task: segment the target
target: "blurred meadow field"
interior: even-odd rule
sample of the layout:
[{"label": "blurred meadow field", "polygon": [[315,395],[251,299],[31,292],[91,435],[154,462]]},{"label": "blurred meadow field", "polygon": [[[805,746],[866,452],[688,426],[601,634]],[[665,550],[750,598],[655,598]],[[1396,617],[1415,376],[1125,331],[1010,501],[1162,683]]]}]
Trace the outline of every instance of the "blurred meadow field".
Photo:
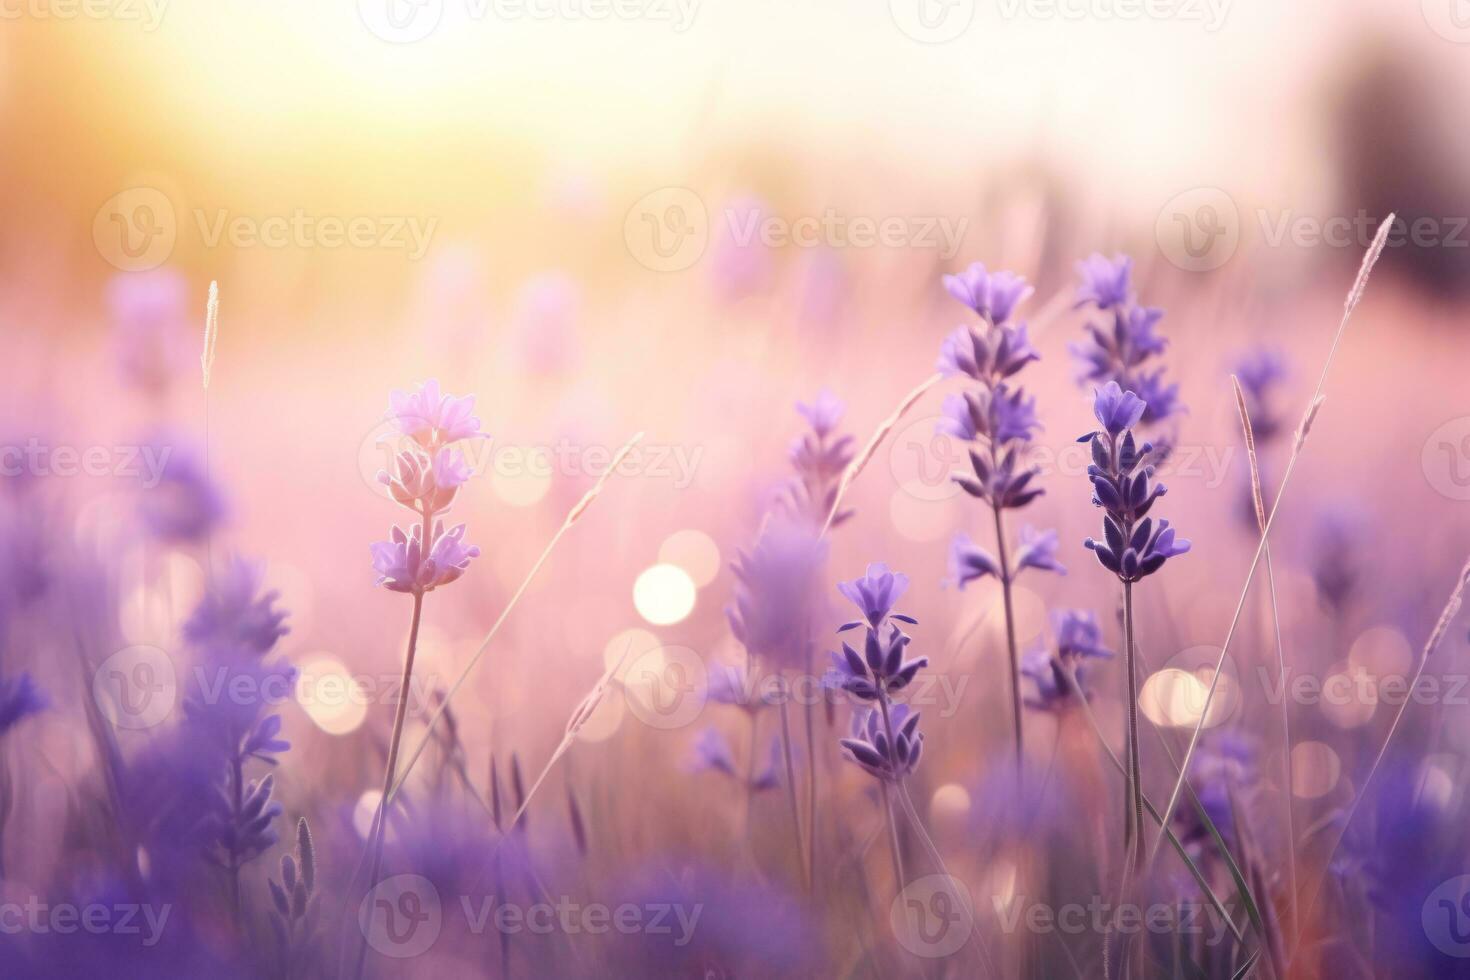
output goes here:
[{"label": "blurred meadow field", "polygon": [[1470,405],[1464,325],[1470,305],[1470,12],[1461,0],[873,0],[342,0],[312,5],[234,0],[0,0],[0,977],[1470,977],[1470,625],[1458,612],[1470,555]]}]

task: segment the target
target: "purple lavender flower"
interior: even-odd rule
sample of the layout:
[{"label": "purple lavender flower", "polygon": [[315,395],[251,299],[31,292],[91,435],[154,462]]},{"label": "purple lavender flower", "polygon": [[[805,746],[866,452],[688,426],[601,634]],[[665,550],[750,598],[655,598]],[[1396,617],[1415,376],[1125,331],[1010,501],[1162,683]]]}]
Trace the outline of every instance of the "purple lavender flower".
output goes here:
[{"label": "purple lavender flower", "polygon": [[432,452],[449,443],[482,435],[479,418],[473,416],[475,396],[458,397],[442,392],[437,380],[431,379],[412,392],[395,391],[390,394],[390,415],[402,433],[410,437],[424,449]]},{"label": "purple lavender flower", "polygon": [[183,626],[184,637],[190,643],[202,646],[226,644],[264,653],[289,631],[283,624],[287,614],[274,606],[280,592],[271,591],[258,595],[262,577],[262,568],[242,558],[233,558],[214,576],[210,588]]},{"label": "purple lavender flower", "polygon": [[990,575],[1004,581],[1008,575],[1013,582],[1021,571],[1028,568],[1065,574],[1065,569],[1056,558],[1058,535],[1055,530],[1040,531],[1026,524],[1020,531],[1020,542],[1013,561],[1014,569],[1003,569],[999,560],[984,549],[976,545],[963,533],[957,533],[952,542],[950,556],[950,580],[962,588],[970,582]]},{"label": "purple lavender flower", "polygon": [[1034,430],[1042,428],[1036,416],[1036,399],[1026,397],[1023,391],[1000,384],[993,388],[980,388],[960,394],[949,394],[942,406],[943,417],[936,427],[939,432],[972,442],[983,438],[993,444],[1030,441]]},{"label": "purple lavender flower", "polygon": [[1092,305],[1111,320],[1111,324],[1087,323],[1087,340],[1069,347],[1081,368],[1079,380],[1086,382],[1116,382],[1120,387],[1137,393],[1145,401],[1144,423],[1157,423],[1185,410],[1178,398],[1178,387],[1164,381],[1162,367],[1147,372],[1144,365],[1165,351],[1166,341],[1155,331],[1164,311],[1136,304],[1130,287],[1131,260],[1119,255],[1110,260],[1095,254],[1078,266],[1083,281],[1078,293],[1078,307]]},{"label": "purple lavender flower", "polygon": [[[811,431],[802,434],[792,444],[789,456],[797,477],[790,490],[790,509],[798,516],[817,527],[825,523],[835,501],[841,477],[854,456],[853,438],[849,435],[835,436],[836,428],[845,410],[844,404],[825,388],[817,396],[810,405],[797,403],[797,410],[809,424]],[[832,527],[839,525],[851,516],[852,510],[847,510],[833,516]]]},{"label": "purple lavender flower", "polygon": [[1261,346],[1240,353],[1233,362],[1232,372],[1238,379],[1245,397],[1253,431],[1258,443],[1267,443],[1274,439],[1282,429],[1283,420],[1274,403],[1275,390],[1290,374],[1288,361],[1279,351]]},{"label": "purple lavender flower", "polygon": [[829,684],[851,693],[863,701],[875,701],[891,692],[902,690],[910,684],[919,670],[928,665],[927,657],[905,659],[905,650],[911,639],[895,625],[891,625],[887,640],[881,639],[876,629],[870,628],[865,631],[864,653],[859,654],[849,643],[843,642],[841,654],[831,654],[834,665],[828,676]]},{"label": "purple lavender flower", "polygon": [[28,673],[21,673],[15,677],[8,679],[0,678],[0,738],[27,717],[41,712],[49,705],[44,693]]},{"label": "purple lavender flower", "polygon": [[1007,321],[1015,307],[1032,293],[1032,289],[1023,278],[1006,271],[988,273],[983,263],[975,262],[958,275],[944,275],[942,282],[949,294],[993,325]]},{"label": "purple lavender flower", "polygon": [[371,546],[374,567],[379,575],[377,582],[391,591],[422,594],[457,580],[468,567],[470,560],[481,555],[478,547],[464,545],[465,524],[460,524],[446,531],[442,521],[435,521],[432,541],[427,556],[423,554],[421,525],[414,525],[408,533],[394,525],[389,541],[377,542]]},{"label": "purple lavender flower", "polygon": [[839,633],[866,623],[871,630],[879,630],[889,617],[911,624],[917,621],[905,615],[892,613],[893,606],[908,588],[909,578],[904,574],[891,572],[886,563],[873,563],[868,566],[863,577],[849,582],[838,583],[838,591],[857,606],[863,617],[862,621],[849,622],[839,628]]},{"label": "purple lavender flower", "polygon": [[1077,307],[1093,304],[1100,309],[1119,307],[1129,303],[1131,296],[1130,279],[1133,259],[1120,254],[1109,259],[1096,252],[1077,265],[1082,282],[1077,295]]},{"label": "purple lavender flower", "polygon": [[[735,759],[728,740],[718,728],[708,727],[701,731],[695,742],[692,768],[696,771],[714,771],[741,782],[745,782],[746,777],[738,771]],[[778,764],[780,756],[780,738],[773,737],[770,743],[765,765],[759,770],[752,773],[749,780],[749,789],[753,792],[761,792],[779,786]]]},{"label": "purple lavender flower", "polygon": [[1191,543],[1179,537],[1166,520],[1155,521],[1146,515],[1168,488],[1152,480],[1154,467],[1145,463],[1153,448],[1150,442],[1137,446],[1130,425],[1141,416],[1143,403],[1130,392],[1122,392],[1113,381],[1096,392],[1094,410],[1105,431],[1093,431],[1078,440],[1091,442],[1093,460],[1087,471],[1094,490],[1093,504],[1104,509],[1104,540],[1085,539],[1084,545],[1094,552],[1101,564],[1125,582],[1134,582],[1160,569],[1167,559],[1188,552]]},{"label": "purple lavender flower", "polygon": [[871,775],[881,780],[897,781],[913,772],[921,759],[924,735],[918,731],[919,713],[905,704],[894,704],[885,712],[877,706],[854,715],[851,735],[838,741],[849,754],[849,758]]},{"label": "purple lavender flower", "polygon": [[1056,712],[1072,706],[1078,688],[1084,697],[1089,696],[1084,683],[1085,660],[1112,658],[1113,652],[1102,645],[1101,631],[1094,613],[1089,610],[1062,609],[1053,615],[1055,652],[1040,648],[1029,651],[1023,659],[1021,673],[1033,682],[1035,692],[1027,697],[1026,705],[1036,710]]},{"label": "purple lavender flower", "polygon": [[1108,658],[1114,656],[1113,652],[1103,645],[1101,628],[1094,611],[1077,609],[1059,609],[1053,615],[1053,626],[1058,654],[1063,658]]},{"label": "purple lavender flower", "polygon": [[937,367],[940,373],[948,377],[963,375],[977,381],[994,383],[1014,375],[1029,363],[1040,359],[1039,353],[1029,342],[1026,324],[1002,323],[982,333],[966,324],[958,327],[942,341]]},{"label": "purple lavender flower", "polygon": [[225,518],[227,511],[222,493],[207,473],[202,459],[192,448],[176,439],[154,439],[155,457],[163,461],[157,484],[140,488],[138,507],[143,524],[156,538],[169,543],[195,543],[203,541]]},{"label": "purple lavender flower", "polygon": [[751,656],[767,660],[775,669],[802,669],[810,649],[808,635],[815,618],[819,578],[826,556],[826,544],[816,538],[817,531],[806,522],[778,516],[767,524],[753,549],[740,552],[732,567],[737,580],[734,606],[726,611],[733,633]]}]

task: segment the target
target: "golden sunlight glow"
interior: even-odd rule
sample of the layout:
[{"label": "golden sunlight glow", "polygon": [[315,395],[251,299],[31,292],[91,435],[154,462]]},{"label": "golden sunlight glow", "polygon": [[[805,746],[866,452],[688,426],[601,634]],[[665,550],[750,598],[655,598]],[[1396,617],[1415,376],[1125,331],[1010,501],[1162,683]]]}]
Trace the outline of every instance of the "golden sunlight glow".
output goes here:
[{"label": "golden sunlight glow", "polygon": [[670,564],[656,564],[639,575],[634,584],[633,595],[635,607],[643,618],[654,625],[669,625],[685,619],[693,610],[696,598],[696,586],[690,575],[681,568]]}]

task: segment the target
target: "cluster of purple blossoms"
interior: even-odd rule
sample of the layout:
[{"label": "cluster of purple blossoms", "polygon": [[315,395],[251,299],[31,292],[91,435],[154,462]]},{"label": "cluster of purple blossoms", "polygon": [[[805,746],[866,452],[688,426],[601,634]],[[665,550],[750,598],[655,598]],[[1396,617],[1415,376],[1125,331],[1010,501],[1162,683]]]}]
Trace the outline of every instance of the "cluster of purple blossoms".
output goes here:
[{"label": "cluster of purple blossoms", "polygon": [[739,772],[732,749],[728,740],[718,728],[708,727],[701,731],[695,742],[693,766],[694,771],[714,771],[748,786],[749,791],[757,793],[779,787],[780,738],[776,737],[771,738],[766,764],[757,771],[753,766],[749,774]]},{"label": "cluster of purple blossoms", "polygon": [[965,376],[978,384],[974,389],[947,397],[937,431],[975,444],[969,453],[973,474],[955,475],[955,480],[969,493],[988,502],[997,510],[1022,507],[1044,492],[1031,484],[1038,473],[1019,459],[1039,426],[1034,401],[1010,380],[1039,355],[1029,342],[1026,324],[1010,322],[1015,307],[1033,291],[1023,278],[1008,272],[989,273],[977,262],[959,275],[943,277],[946,290],[981,318],[978,325],[959,325],[942,343],[937,369],[945,376]]},{"label": "cluster of purple blossoms", "polygon": [[196,655],[195,683],[184,702],[187,729],[204,751],[218,754],[216,791],[202,830],[210,856],[232,874],[277,842],[273,824],[283,808],[272,800],[273,776],[246,782],[246,765],[253,760],[272,767],[291,745],[281,737],[282,718],[266,709],[290,696],[296,676],[295,667],[271,654],[280,638],[288,632],[284,612],[276,608],[277,591],[261,592],[261,569],[239,558],[229,561],[214,577],[210,589],[184,624],[183,634]]},{"label": "cluster of purple blossoms", "polygon": [[1042,647],[1030,651],[1023,660],[1021,673],[1033,681],[1036,692],[1025,700],[1027,706],[1039,711],[1058,712],[1075,703],[1075,694],[1079,689],[1084,697],[1088,696],[1082,685],[1086,661],[1112,658],[1115,653],[1103,645],[1102,632],[1095,614],[1089,610],[1062,609],[1054,614],[1055,653]]},{"label": "cluster of purple blossoms", "polygon": [[840,632],[860,627],[864,629],[863,653],[843,641],[841,654],[832,653],[833,667],[829,672],[827,683],[873,705],[854,714],[850,736],[839,740],[851,760],[877,779],[897,781],[910,773],[919,765],[924,737],[918,730],[919,713],[905,704],[895,702],[892,695],[908,686],[929,661],[924,657],[906,659],[906,651],[911,639],[897,624],[917,622],[911,617],[893,611],[893,607],[910,583],[906,575],[891,572],[885,563],[870,564],[863,578],[838,585],[839,591],[859,608],[861,619],[842,625]]},{"label": "cluster of purple blossoms", "polygon": [[1153,479],[1154,467],[1145,461],[1153,450],[1152,443],[1136,443],[1132,430],[1147,410],[1144,401],[1131,391],[1123,391],[1115,381],[1110,381],[1095,393],[1094,413],[1103,428],[1079,437],[1079,442],[1091,442],[1092,460],[1087,473],[1093,487],[1093,504],[1104,509],[1104,540],[1086,539],[1085,546],[1094,552],[1100,563],[1125,583],[1134,582],[1158,570],[1169,558],[1188,552],[1191,542],[1178,537],[1167,520],[1156,520],[1146,515],[1168,488]]},{"label": "cluster of purple blossoms", "polygon": [[1245,398],[1255,440],[1259,444],[1270,443],[1281,433],[1285,421],[1276,402],[1275,390],[1290,374],[1288,362],[1280,352],[1266,347],[1256,347],[1238,354],[1232,365],[1232,372],[1238,380]]},{"label": "cluster of purple blossoms", "polygon": [[[797,437],[788,454],[796,475],[791,492],[791,509],[819,528],[824,524],[835,502],[841,478],[854,456],[853,436],[836,432],[845,410],[843,402],[827,389],[822,389],[810,404],[797,403],[797,410],[808,423],[810,430]],[[835,527],[849,518],[853,511],[847,510],[833,515],[831,525]]]},{"label": "cluster of purple blossoms", "polygon": [[1168,342],[1155,331],[1164,314],[1162,310],[1137,304],[1131,282],[1132,259],[1121,255],[1108,259],[1098,253],[1077,264],[1082,281],[1077,294],[1077,307],[1090,306],[1111,319],[1111,323],[1089,322],[1086,327],[1087,340],[1069,347],[1081,367],[1082,382],[1116,382],[1123,390],[1135,392],[1146,405],[1142,422],[1156,424],[1184,410],[1177,385],[1166,382],[1162,366],[1150,369],[1149,363],[1164,351]]},{"label": "cluster of purple blossoms", "polygon": [[395,456],[391,470],[380,471],[378,478],[396,502],[414,512],[420,519],[407,532],[395,525],[388,540],[372,544],[371,553],[379,584],[391,590],[420,596],[460,577],[480,550],[464,543],[465,524],[448,528],[434,517],[450,509],[460,487],[471,477],[471,469],[462,451],[450,445],[461,440],[484,437],[474,413],[474,396],[457,397],[441,392],[438,382],[430,379],[413,392],[394,391],[390,397],[390,416],[408,442]]}]

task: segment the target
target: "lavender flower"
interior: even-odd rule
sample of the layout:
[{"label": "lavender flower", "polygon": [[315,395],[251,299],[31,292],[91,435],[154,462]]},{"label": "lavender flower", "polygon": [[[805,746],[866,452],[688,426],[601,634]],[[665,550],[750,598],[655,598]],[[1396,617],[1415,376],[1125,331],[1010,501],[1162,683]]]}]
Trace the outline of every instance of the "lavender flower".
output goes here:
[{"label": "lavender flower", "polygon": [[[863,651],[860,655],[852,646],[843,641],[841,654],[831,654],[834,664],[826,682],[872,704],[870,709],[855,715],[851,736],[840,740],[850,759],[879,780],[900,780],[918,765],[923,737],[917,730],[918,713],[894,701],[891,695],[906,688],[928,661],[926,657],[905,658],[910,639],[893,620],[914,624],[913,618],[891,612],[893,605],[909,584],[906,575],[891,573],[885,563],[870,564],[864,578],[839,584],[839,591],[857,606],[864,619],[841,627],[839,632],[865,624]],[[882,628],[888,626],[887,639],[882,638]]]},{"label": "lavender flower", "polygon": [[45,710],[48,704],[45,694],[27,673],[21,673],[15,677],[8,679],[0,678],[0,738],[26,718]]},{"label": "lavender flower", "polygon": [[[868,566],[862,578],[838,584],[838,591],[858,607],[870,630],[879,630],[890,615],[895,619],[912,624],[917,621],[905,615],[892,613],[893,606],[908,588],[909,580],[905,574],[891,572],[886,563],[875,563]],[[862,625],[862,621],[853,621],[840,627],[839,633]]]},{"label": "lavender flower", "polygon": [[189,366],[184,329],[187,318],[187,282],[182,274],[172,269],[163,268],[146,272],[119,274],[107,285],[106,298],[113,329],[113,343],[118,368],[125,379],[143,392],[153,395],[164,394],[177,376]]},{"label": "lavender flower", "polygon": [[456,397],[442,392],[437,381],[430,379],[412,392],[393,391],[390,396],[390,416],[403,434],[410,437],[423,449],[430,452],[455,441],[482,436],[479,419],[473,415],[475,397],[471,396]]},{"label": "lavender flower", "polygon": [[[835,501],[841,477],[855,455],[851,435],[836,435],[836,430],[845,410],[843,403],[829,390],[823,389],[810,404],[797,403],[797,411],[809,424],[811,430],[797,438],[790,448],[789,456],[797,477],[791,489],[791,508],[793,512],[818,528],[825,523]],[[832,526],[838,526],[852,515],[851,509],[833,515]]]},{"label": "lavender flower", "polygon": [[1054,712],[1062,710],[1075,703],[1076,688],[1081,688],[1083,697],[1089,696],[1084,685],[1085,662],[1094,659],[1112,658],[1113,652],[1102,645],[1101,629],[1092,610],[1057,610],[1053,617],[1055,652],[1040,648],[1029,651],[1023,660],[1022,674],[1033,682],[1034,692],[1026,698],[1026,705],[1036,710]]},{"label": "lavender flower", "polygon": [[995,324],[1008,321],[1014,308],[1034,291],[1023,278],[1007,271],[988,273],[983,263],[975,262],[958,275],[943,276],[943,285],[951,295],[990,323]]},{"label": "lavender flower", "polygon": [[374,567],[379,575],[377,583],[392,591],[414,594],[424,594],[458,579],[467,570],[470,560],[481,555],[478,547],[465,545],[463,541],[466,526],[462,523],[446,531],[442,521],[436,521],[433,530],[434,538],[426,556],[423,552],[421,525],[414,525],[408,533],[394,525],[389,540],[371,545]]},{"label": "lavender flower", "polygon": [[156,485],[141,487],[138,505],[143,526],[155,537],[167,543],[201,543],[224,519],[226,511],[223,495],[207,472],[202,458],[190,447],[176,438],[155,438],[156,458],[164,461]]},{"label": "lavender flower", "polygon": [[726,611],[733,633],[752,657],[765,659],[776,669],[803,669],[810,648],[809,633],[815,614],[819,576],[826,557],[826,544],[817,540],[816,530],[806,523],[779,516],[769,522],[752,550],[740,552],[732,567],[737,580],[734,606]]},{"label": "lavender flower", "polygon": [[267,652],[290,629],[283,625],[287,614],[273,606],[280,596],[277,590],[258,595],[262,579],[261,566],[235,557],[214,578],[209,589],[184,624],[183,633],[186,641],[199,646],[231,646],[259,653]]},{"label": "lavender flower", "polygon": [[874,707],[854,716],[851,735],[838,741],[848,751],[850,759],[875,778],[886,781],[897,781],[913,772],[921,759],[924,735],[918,731],[919,713],[905,704],[894,704],[887,711]]},{"label": "lavender flower", "polygon": [[1157,571],[1170,558],[1188,552],[1191,543],[1177,536],[1167,520],[1157,520],[1146,516],[1157,499],[1168,491],[1165,486],[1153,480],[1154,467],[1143,462],[1153,449],[1151,443],[1136,444],[1128,419],[1136,422],[1142,413],[1140,400],[1111,381],[1096,393],[1094,411],[1105,430],[1088,433],[1077,441],[1091,443],[1093,461],[1087,472],[1094,489],[1093,504],[1105,509],[1103,541],[1088,538],[1083,544],[1095,553],[1100,563],[1124,582],[1132,583]]},{"label": "lavender flower", "polygon": [[1275,403],[1275,390],[1290,374],[1289,364],[1283,354],[1270,348],[1259,346],[1237,354],[1232,366],[1232,372],[1239,381],[1245,397],[1253,431],[1258,445],[1270,442],[1281,432],[1284,420]]},{"label": "lavender flower", "polygon": [[1155,332],[1163,310],[1137,305],[1130,282],[1132,262],[1122,255],[1109,260],[1096,253],[1077,266],[1083,282],[1078,291],[1078,307],[1091,306],[1112,319],[1110,326],[1089,322],[1086,327],[1087,341],[1069,346],[1081,369],[1080,381],[1114,381],[1124,390],[1135,392],[1145,404],[1143,419],[1147,424],[1160,422],[1185,410],[1178,399],[1178,386],[1165,381],[1162,367],[1149,370],[1144,366],[1164,351],[1167,342]]},{"label": "lavender flower", "polygon": [[[746,782],[746,777],[738,771],[733,753],[728,741],[719,729],[710,727],[701,731],[695,742],[692,768],[696,771],[711,771],[718,772],[739,782]],[[760,792],[774,788],[779,785],[780,740],[774,736],[770,742],[766,763],[762,769],[752,772],[748,782],[749,791]]]},{"label": "lavender flower", "polygon": [[1065,569],[1056,558],[1058,535],[1055,530],[1039,531],[1026,524],[1020,531],[1020,539],[1011,570],[1003,569],[999,560],[984,549],[976,545],[963,533],[957,533],[952,542],[950,556],[950,581],[962,588],[970,582],[988,576],[1014,581],[1020,572],[1028,568],[1065,574]]}]

